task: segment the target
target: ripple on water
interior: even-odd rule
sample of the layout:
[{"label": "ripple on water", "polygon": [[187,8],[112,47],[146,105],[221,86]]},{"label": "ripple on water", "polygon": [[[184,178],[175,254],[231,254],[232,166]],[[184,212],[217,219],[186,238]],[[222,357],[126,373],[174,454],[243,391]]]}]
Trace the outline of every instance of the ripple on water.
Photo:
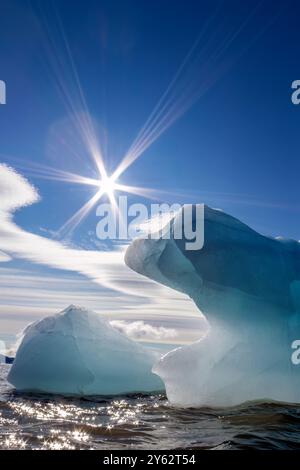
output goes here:
[{"label": "ripple on water", "polygon": [[86,399],[71,398],[33,394],[22,394],[14,392],[5,380],[8,368],[0,365],[0,449],[124,449],[128,448],[143,449],[245,449],[249,448],[270,449],[289,449],[300,448],[300,408],[296,405],[290,405],[275,403],[250,403],[235,408],[219,409],[181,409],[170,406],[164,395],[136,395],[109,398],[97,397]]}]

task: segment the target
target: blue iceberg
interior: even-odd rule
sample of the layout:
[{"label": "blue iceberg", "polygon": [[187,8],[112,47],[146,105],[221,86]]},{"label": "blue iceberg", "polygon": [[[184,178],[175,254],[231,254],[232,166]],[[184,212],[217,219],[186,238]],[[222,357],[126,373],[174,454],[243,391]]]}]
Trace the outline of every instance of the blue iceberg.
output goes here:
[{"label": "blue iceberg", "polygon": [[163,390],[164,386],[160,378],[151,372],[152,366],[159,356],[116,330],[105,320],[97,314],[79,307],[71,305],[59,314],[47,317],[28,326],[24,333],[24,337],[17,351],[16,357],[9,373],[8,380],[17,390],[36,392],[83,396],[96,395],[114,395],[141,392],[147,393]]},{"label": "blue iceberg", "polygon": [[295,341],[300,338],[300,245],[297,241],[273,238],[261,235],[237,219],[221,211],[204,206],[204,247],[196,251],[186,249],[186,240],[174,238],[174,227],[184,219],[177,214],[171,222],[171,239],[136,239],[128,249],[125,259],[127,265],[135,271],[190,296],[209,323],[210,329],[197,343],[175,349],[164,356],[154,365],[153,371],[161,377],[165,384],[168,397],[173,404],[184,406],[231,406],[250,400],[264,399],[291,402],[300,402],[300,367],[291,360]]}]

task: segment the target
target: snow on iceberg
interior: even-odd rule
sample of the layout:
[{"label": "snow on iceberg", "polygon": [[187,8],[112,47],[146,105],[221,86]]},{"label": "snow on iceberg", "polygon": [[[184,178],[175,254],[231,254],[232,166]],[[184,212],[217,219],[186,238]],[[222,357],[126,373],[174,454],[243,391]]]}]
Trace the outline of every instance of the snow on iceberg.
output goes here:
[{"label": "snow on iceberg", "polygon": [[71,305],[59,314],[47,317],[28,326],[25,331],[23,339],[18,349],[16,357],[8,376],[8,380],[17,390],[85,396],[90,395],[114,395],[135,392],[150,392],[163,390],[164,386],[160,378],[152,373],[151,369],[158,356],[114,329],[108,322],[95,313]]},{"label": "snow on iceberg", "polygon": [[208,333],[196,343],[175,349],[161,358],[152,370],[164,380],[169,400],[174,404],[185,406],[231,406],[250,400],[265,399],[300,403],[300,367],[293,363],[292,358],[294,341],[300,338],[300,242],[263,236],[235,218],[223,212],[204,206],[204,247],[197,251],[186,250],[185,239],[179,240],[174,238],[174,226],[180,220],[178,213],[171,221],[171,239],[136,239],[126,251],[125,261],[127,265],[137,272],[189,295],[207,319],[210,325]]}]

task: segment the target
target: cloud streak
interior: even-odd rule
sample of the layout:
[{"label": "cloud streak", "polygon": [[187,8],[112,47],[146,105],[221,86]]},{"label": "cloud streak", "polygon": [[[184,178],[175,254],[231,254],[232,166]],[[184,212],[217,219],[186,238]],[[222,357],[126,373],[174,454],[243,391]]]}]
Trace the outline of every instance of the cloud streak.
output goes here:
[{"label": "cloud streak", "polygon": [[12,258],[10,256],[5,253],[0,251],[0,262],[6,262],[11,261]]}]

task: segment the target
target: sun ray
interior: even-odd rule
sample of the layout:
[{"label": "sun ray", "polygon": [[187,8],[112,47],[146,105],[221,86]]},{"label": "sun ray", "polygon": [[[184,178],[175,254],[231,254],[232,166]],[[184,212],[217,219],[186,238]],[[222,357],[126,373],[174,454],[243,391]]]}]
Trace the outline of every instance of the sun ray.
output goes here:
[{"label": "sun ray", "polygon": [[15,167],[23,171],[28,175],[38,178],[57,181],[74,183],[79,184],[95,186],[99,186],[99,181],[93,178],[87,177],[71,172],[54,168],[46,165],[26,160],[26,166],[23,160],[5,155],[1,154],[4,159],[14,163]]},{"label": "sun ray", "polygon": [[61,237],[66,235],[72,233],[79,224],[84,220],[96,203],[101,197],[104,193],[100,188],[99,191],[80,208],[73,216],[69,218],[57,232],[57,238],[61,238]]},{"label": "sun ray", "polygon": [[[47,64],[54,79],[57,89],[65,107],[75,127],[82,138],[89,153],[96,166],[101,178],[106,176],[103,154],[100,146],[83,89],[80,80],[71,49],[58,9],[54,4],[51,4],[48,9],[36,6],[39,16],[43,21],[46,40],[44,43],[46,51],[45,56],[48,60]],[[54,17],[54,21],[51,22],[52,27],[50,27],[49,18]]]},{"label": "sun ray", "polygon": [[[180,81],[183,73],[185,72],[190,62],[196,59],[193,56],[207,30],[211,24],[216,18],[221,6],[225,0],[221,0],[212,14],[205,23],[201,31],[193,45],[186,55],[174,76],[170,82],[167,88],[161,97],[135,139],[128,152],[126,153],[129,155],[134,153],[144,141],[147,137],[148,134],[155,123],[172,102],[176,96],[176,86],[178,87]],[[204,41],[199,53],[203,54],[207,50],[209,43],[212,39],[212,35],[210,35],[209,40]],[[198,60],[200,55],[198,52]]]},{"label": "sun ray", "polygon": [[[207,46],[213,35],[207,41],[203,41],[204,47],[198,52],[201,35],[194,44],[181,65],[167,89],[164,93],[115,171],[114,175],[117,179],[172,125],[201,97],[231,68],[238,59],[265,30],[271,22],[260,31],[254,33],[252,37],[238,44],[237,51],[229,57],[225,53],[246,28],[261,7],[261,2],[257,2],[243,20],[225,36],[221,34],[221,38],[216,37],[207,53],[207,58],[202,53],[207,50]],[[219,23],[218,29],[222,32]],[[211,19],[215,18],[216,14]]]},{"label": "sun ray", "polygon": [[[159,196],[163,193],[165,194],[168,192],[161,191],[154,188],[149,188],[136,186],[132,186],[121,184],[116,184],[116,189],[118,190],[126,193],[138,195],[146,198],[151,200],[155,200],[157,201],[161,200],[161,196]],[[168,193],[169,195],[172,193]]]}]

